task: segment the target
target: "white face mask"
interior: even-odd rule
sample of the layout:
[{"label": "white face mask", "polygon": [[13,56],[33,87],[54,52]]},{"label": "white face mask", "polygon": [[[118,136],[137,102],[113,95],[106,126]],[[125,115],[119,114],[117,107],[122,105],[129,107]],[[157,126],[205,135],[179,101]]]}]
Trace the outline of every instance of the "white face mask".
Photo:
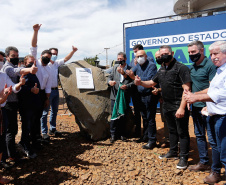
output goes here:
[{"label": "white face mask", "polygon": [[4,63],[5,62],[0,62],[0,69],[3,67]]},{"label": "white face mask", "polygon": [[145,57],[139,57],[137,60],[137,62],[141,65],[145,63]]},{"label": "white face mask", "polygon": [[51,60],[55,62],[57,58],[57,55],[52,55]]},{"label": "white face mask", "polygon": [[134,51],[134,57],[136,57],[136,53]]}]

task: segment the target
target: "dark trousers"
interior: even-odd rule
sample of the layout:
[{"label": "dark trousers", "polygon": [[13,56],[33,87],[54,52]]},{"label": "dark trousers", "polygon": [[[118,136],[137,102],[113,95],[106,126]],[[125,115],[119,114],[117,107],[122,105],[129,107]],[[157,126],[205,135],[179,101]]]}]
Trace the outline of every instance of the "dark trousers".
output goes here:
[{"label": "dark trousers", "polygon": [[143,119],[143,138],[146,139],[148,138],[148,142],[151,143],[155,143],[156,141],[156,120],[155,122],[156,111],[158,99],[158,97],[154,95],[150,94],[151,95],[141,96],[141,105],[140,107],[141,115]]},{"label": "dark trousers", "polygon": [[[41,110],[36,109],[32,108],[28,109],[28,107],[22,107],[24,108],[20,108],[20,112],[22,123],[22,132],[20,144],[24,147],[24,150],[31,151],[31,140],[33,144],[36,140],[37,139],[36,132],[40,131],[40,129],[38,129],[38,125],[40,128],[40,121],[37,120],[40,120],[40,112]],[[36,123],[37,125],[37,126],[35,125]]]},{"label": "dark trousers", "polygon": [[177,118],[175,117],[176,111],[167,111],[163,109],[166,120],[168,125],[169,131],[170,148],[170,152],[173,154],[177,154],[178,152],[178,140],[180,143],[180,157],[184,157],[188,159],[188,155],[189,151],[190,140],[188,128],[189,114],[188,110],[186,108],[185,114],[183,118]]},{"label": "dark trousers", "polygon": [[135,126],[135,135],[140,137],[141,133],[141,120],[140,107],[141,102],[139,93],[138,94],[137,90],[134,90],[131,95],[134,108],[134,116],[136,128]]},{"label": "dark trousers", "polygon": [[2,161],[5,162],[8,157],[8,155],[6,143],[6,135],[8,123],[8,120],[6,110],[3,106],[1,109],[2,110],[3,122],[3,128],[4,128],[2,137],[3,141],[2,139],[2,143],[1,147],[3,152],[2,157]]},{"label": "dark trousers", "polygon": [[7,116],[8,120],[8,124],[6,134],[6,143],[8,155],[9,157],[14,158],[16,157],[15,139],[15,137],[18,131],[17,119],[18,103],[19,102],[7,102],[5,106]]},{"label": "dark trousers", "polygon": [[41,142],[41,119],[44,108],[44,104],[46,99],[46,95],[45,90],[40,90],[41,106],[41,108],[36,111],[35,121],[34,122],[34,126],[32,132],[33,137],[32,138],[32,142],[34,145],[37,141],[38,143]]},{"label": "dark trousers", "polygon": [[[110,125],[110,130],[111,136],[116,136],[114,137],[121,136],[125,136],[126,123],[125,116],[121,116],[120,118],[115,120],[111,120]],[[115,101],[116,100],[111,100],[111,110],[112,112],[114,107]]]}]

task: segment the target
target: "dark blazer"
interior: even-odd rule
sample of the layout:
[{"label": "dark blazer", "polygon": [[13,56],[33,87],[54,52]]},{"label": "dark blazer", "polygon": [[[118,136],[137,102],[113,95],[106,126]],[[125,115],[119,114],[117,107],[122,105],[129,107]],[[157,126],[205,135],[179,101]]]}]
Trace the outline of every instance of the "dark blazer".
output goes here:
[{"label": "dark blazer", "polygon": [[[116,84],[112,87],[111,85],[111,89],[110,98],[111,100],[115,100],[115,99],[117,95],[118,90],[120,82],[121,75],[117,70],[117,66],[118,68],[119,64],[115,64],[111,73],[108,78],[108,84],[110,80],[111,81],[116,81]],[[125,95],[126,99],[128,97],[129,99],[129,95],[131,91],[135,86],[135,84],[134,84],[132,79],[128,76],[122,81],[122,84],[127,85],[127,89],[125,91]],[[130,70],[131,68],[132,67],[128,66],[128,64],[126,69]]]}]

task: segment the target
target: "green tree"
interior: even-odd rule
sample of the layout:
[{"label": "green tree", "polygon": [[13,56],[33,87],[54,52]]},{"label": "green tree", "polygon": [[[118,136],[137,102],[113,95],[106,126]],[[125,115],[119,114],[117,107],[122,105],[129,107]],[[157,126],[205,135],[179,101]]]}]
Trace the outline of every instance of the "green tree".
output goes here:
[{"label": "green tree", "polygon": [[90,58],[85,57],[84,60],[91,65],[96,66],[95,61],[97,61],[99,59],[97,55],[94,57],[88,57]]}]

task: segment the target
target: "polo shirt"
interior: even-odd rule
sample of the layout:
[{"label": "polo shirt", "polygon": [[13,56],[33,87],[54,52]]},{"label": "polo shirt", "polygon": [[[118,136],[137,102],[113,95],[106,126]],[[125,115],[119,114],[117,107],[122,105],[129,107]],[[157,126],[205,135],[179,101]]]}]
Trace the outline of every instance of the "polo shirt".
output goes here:
[{"label": "polo shirt", "polygon": [[[137,64],[133,69],[132,67],[132,70],[136,76],[137,74],[141,79],[143,81],[147,81],[152,79],[157,72],[157,68],[155,64],[153,64],[155,63],[147,60],[146,60],[144,64],[142,65]],[[138,92],[141,94],[139,95],[143,95],[143,96],[152,94],[152,90],[154,89],[150,88],[146,88],[142,86],[137,86]],[[152,60],[153,62],[153,59]]]},{"label": "polo shirt", "polygon": [[172,61],[167,68],[165,65],[160,68],[157,73],[152,79],[155,83],[159,83],[162,89],[162,97],[164,101],[163,103],[163,107],[165,111],[173,111],[177,110],[180,106],[181,101],[182,97],[183,91],[182,85],[191,82],[190,73],[189,68],[183,64],[178,62],[174,57],[173,61]]},{"label": "polo shirt", "polygon": [[[201,91],[209,87],[209,82],[212,81],[212,80],[216,73],[216,67],[212,62],[211,60],[206,57],[205,57],[201,64],[200,63],[197,67],[196,63],[192,64],[190,68],[190,72],[192,83],[192,92],[196,92]],[[193,104],[193,106],[198,107],[205,107],[206,105],[206,103],[204,102],[197,102]]]}]

